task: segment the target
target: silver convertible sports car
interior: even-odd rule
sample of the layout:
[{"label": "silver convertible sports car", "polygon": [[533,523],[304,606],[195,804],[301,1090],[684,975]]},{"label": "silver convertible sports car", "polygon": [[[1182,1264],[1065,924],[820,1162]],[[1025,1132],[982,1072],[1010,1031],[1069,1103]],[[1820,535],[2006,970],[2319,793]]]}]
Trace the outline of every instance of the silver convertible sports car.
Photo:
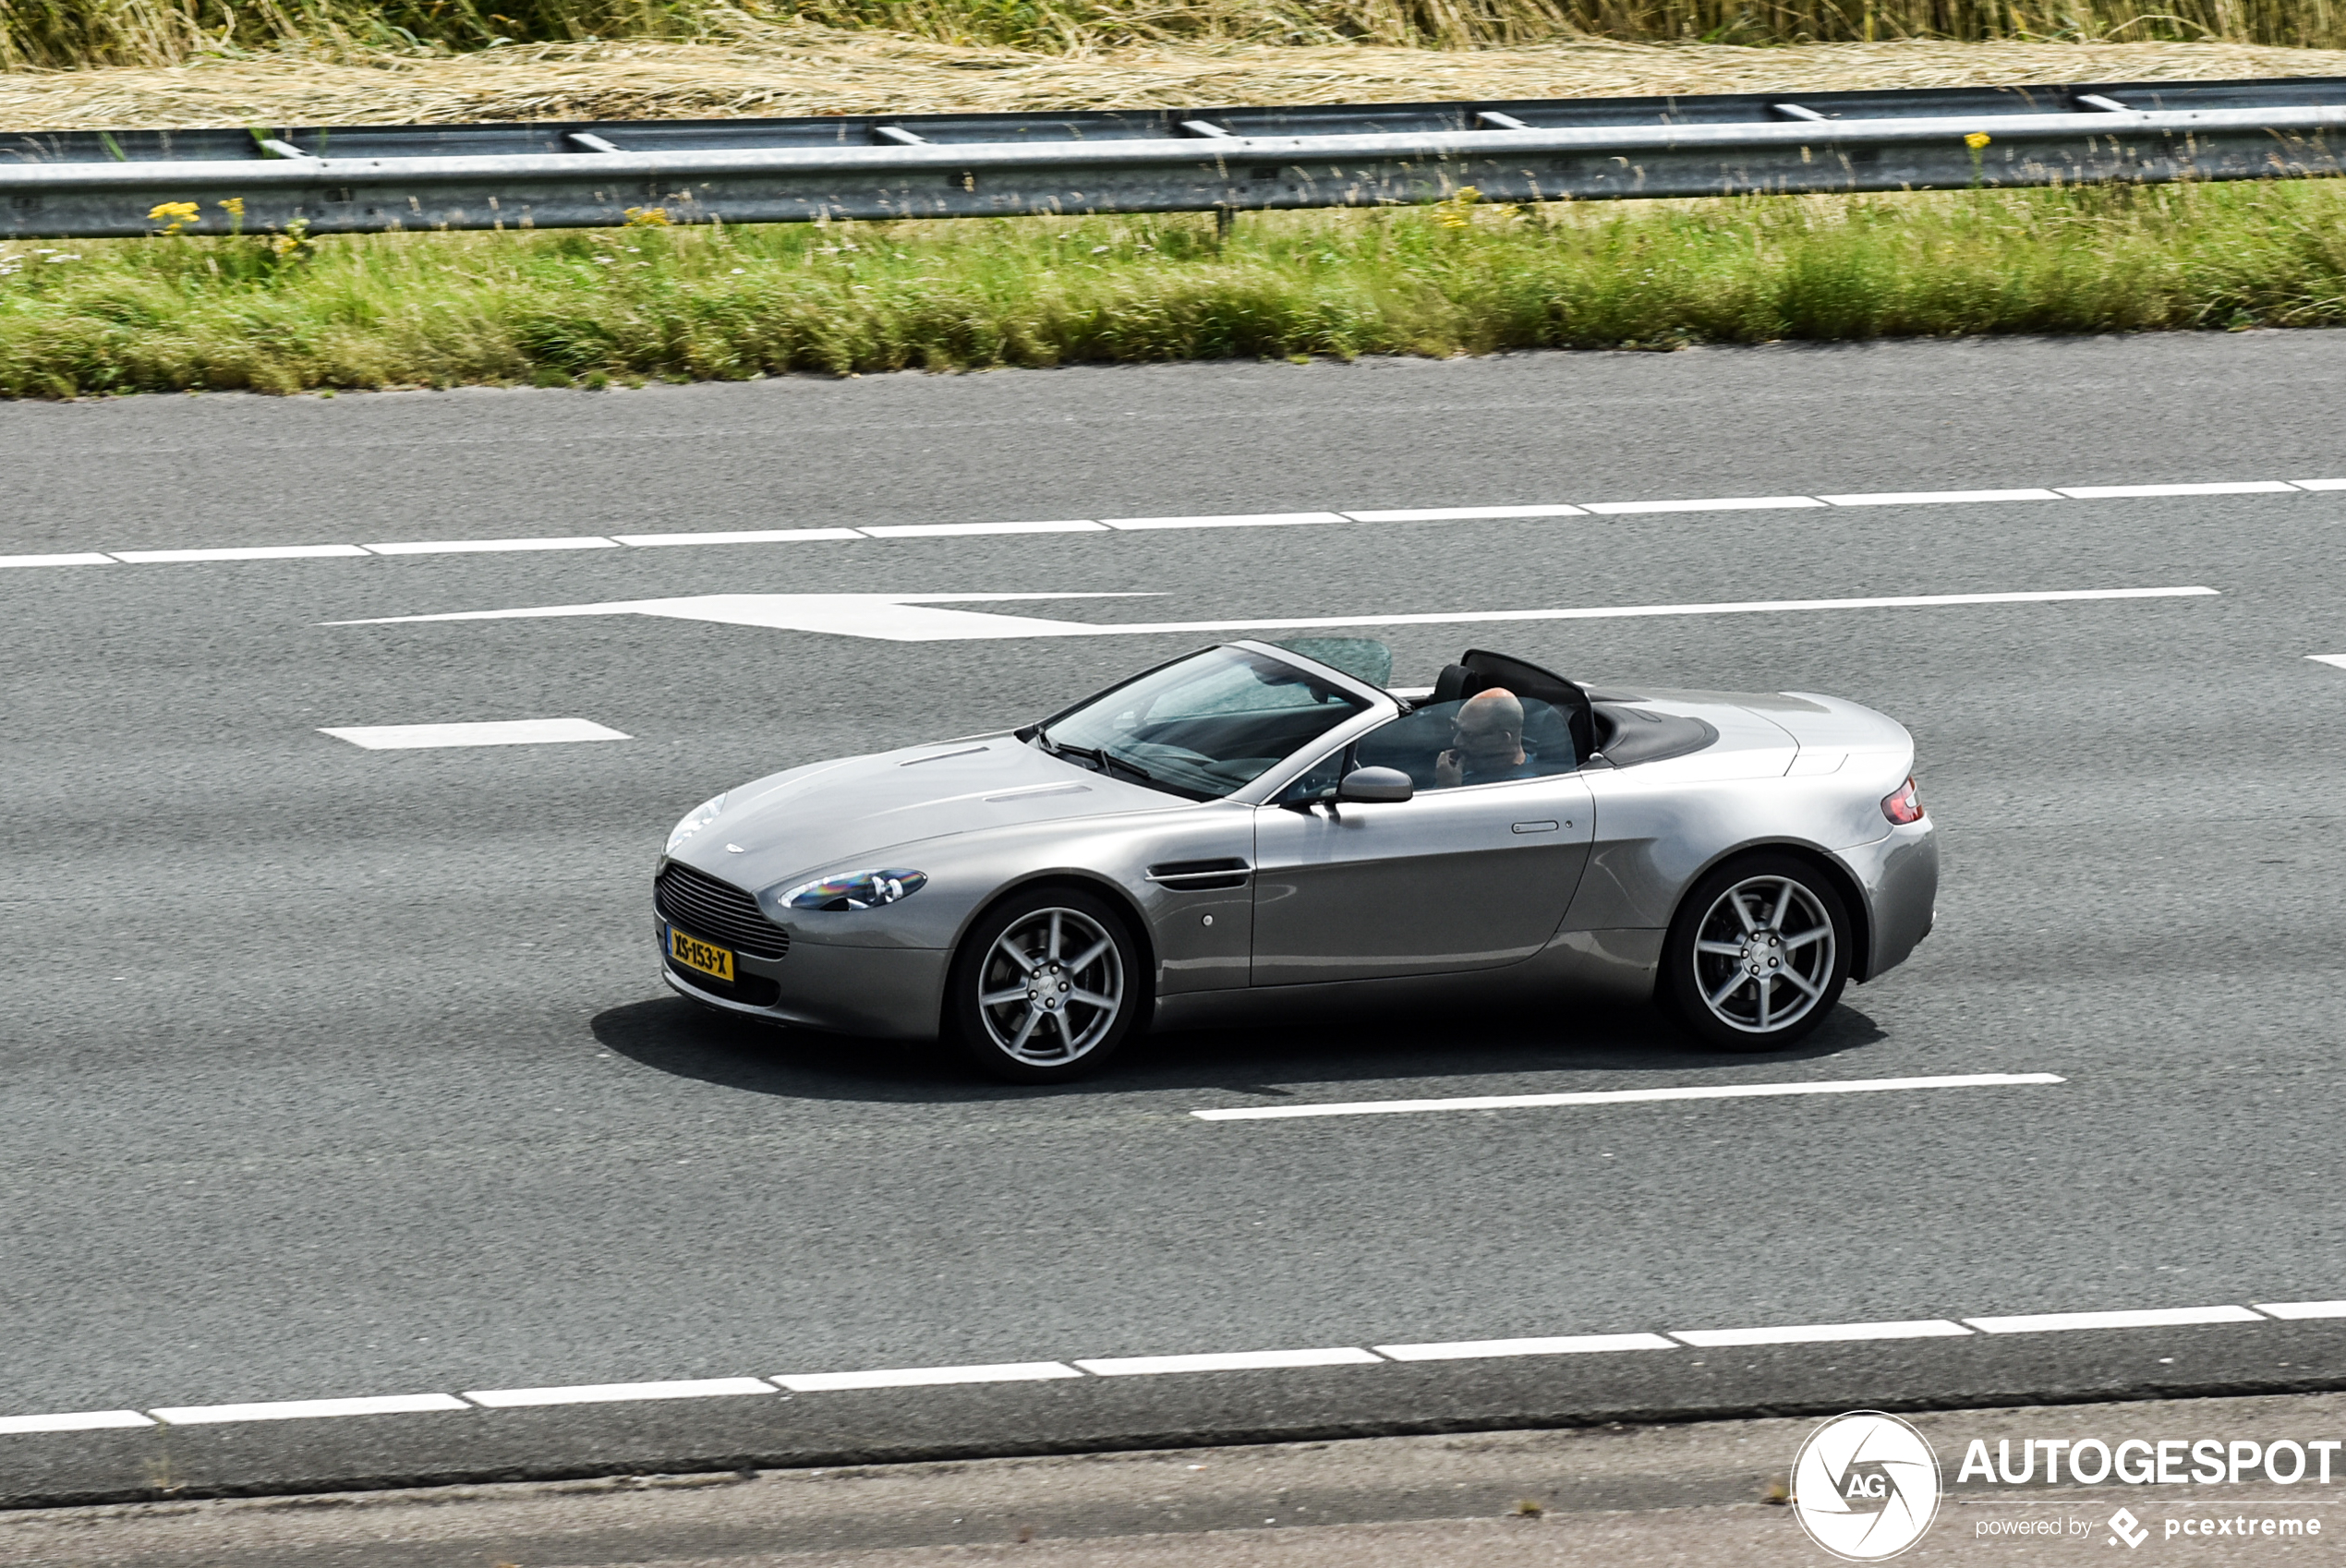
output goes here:
[{"label": "silver convertible sports car", "polygon": [[720,1009],[850,1035],[950,1038],[996,1076],[1035,1083],[1094,1069],[1137,1030],[1448,997],[1658,999],[1704,1043],[1735,1050],[1780,1049],[1816,1028],[1844,991],[1902,962],[1932,927],[1938,851],[1912,779],[1913,741],[1899,724],[1866,707],[1816,694],[1595,690],[1512,657],[1471,650],[1426,690],[1391,687],[1389,650],[1363,638],[1240,643],[1188,653],[1022,729],[796,767],[729,790],[684,816],[668,838],[655,894],[664,979],[679,993]]}]

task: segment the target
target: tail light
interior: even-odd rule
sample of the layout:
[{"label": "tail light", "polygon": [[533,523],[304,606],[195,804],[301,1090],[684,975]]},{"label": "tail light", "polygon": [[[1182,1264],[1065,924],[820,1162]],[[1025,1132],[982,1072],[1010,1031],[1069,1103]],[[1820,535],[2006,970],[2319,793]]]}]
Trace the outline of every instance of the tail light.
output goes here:
[{"label": "tail light", "polygon": [[1914,779],[1910,776],[1898,790],[1883,799],[1880,803],[1883,814],[1892,824],[1908,825],[1921,820],[1925,814]]}]

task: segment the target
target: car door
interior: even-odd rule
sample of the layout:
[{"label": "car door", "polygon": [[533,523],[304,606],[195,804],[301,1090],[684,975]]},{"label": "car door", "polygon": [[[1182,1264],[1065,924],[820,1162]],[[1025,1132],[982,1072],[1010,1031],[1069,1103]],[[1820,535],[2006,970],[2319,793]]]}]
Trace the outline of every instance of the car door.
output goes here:
[{"label": "car door", "polygon": [[[1256,808],[1252,983],[1263,986],[1472,971],[1517,962],[1538,951],[1558,930],[1585,865],[1593,826],[1590,790],[1576,771],[1443,788],[1433,766],[1440,742],[1409,734],[1445,718],[1422,711],[1396,722],[1322,763],[1274,803]],[[1404,766],[1420,788],[1410,800],[1385,804],[1324,801],[1344,771],[1363,764]]]}]

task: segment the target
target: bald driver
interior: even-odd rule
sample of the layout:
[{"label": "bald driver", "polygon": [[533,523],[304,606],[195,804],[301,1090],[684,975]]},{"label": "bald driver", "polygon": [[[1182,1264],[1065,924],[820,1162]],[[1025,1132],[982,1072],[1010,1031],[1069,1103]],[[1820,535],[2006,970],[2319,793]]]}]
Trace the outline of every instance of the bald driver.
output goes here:
[{"label": "bald driver", "polygon": [[1453,747],[1438,754],[1434,768],[1436,788],[1448,788],[1532,777],[1535,771],[1523,750],[1524,709],[1514,693],[1494,686],[1473,695],[1461,705],[1453,719]]}]

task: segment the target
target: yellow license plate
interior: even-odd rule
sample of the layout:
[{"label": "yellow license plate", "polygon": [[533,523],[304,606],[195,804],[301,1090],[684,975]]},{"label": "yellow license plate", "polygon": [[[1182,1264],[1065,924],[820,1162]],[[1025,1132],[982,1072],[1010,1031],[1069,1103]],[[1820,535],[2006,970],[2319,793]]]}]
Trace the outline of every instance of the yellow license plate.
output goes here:
[{"label": "yellow license plate", "polygon": [[669,933],[669,951],[671,958],[683,966],[728,983],[735,980],[734,953],[670,927]]}]

